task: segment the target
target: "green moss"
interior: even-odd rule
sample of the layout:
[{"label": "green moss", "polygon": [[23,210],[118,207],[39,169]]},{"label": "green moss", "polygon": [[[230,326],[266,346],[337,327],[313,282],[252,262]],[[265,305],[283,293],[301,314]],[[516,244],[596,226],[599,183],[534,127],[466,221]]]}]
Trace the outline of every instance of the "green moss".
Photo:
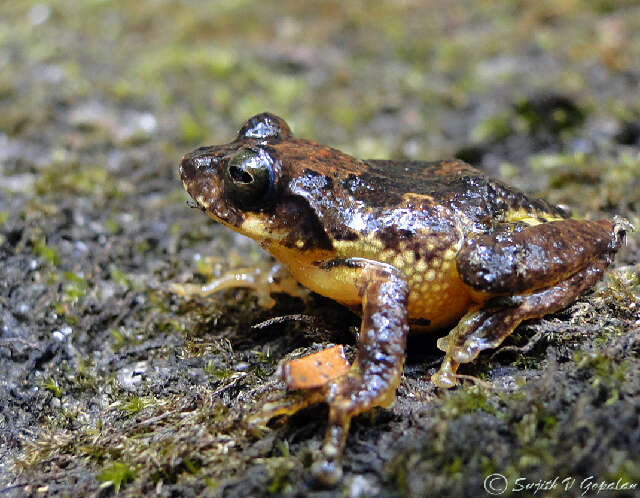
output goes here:
[{"label": "green moss", "polygon": [[179,125],[180,137],[182,141],[188,144],[193,144],[202,142],[207,134],[207,130],[193,115],[185,114],[180,119]]},{"label": "green moss", "polygon": [[271,375],[276,364],[276,360],[271,354],[270,350],[267,347],[266,351],[256,350],[251,351],[255,356],[257,363],[252,366],[250,370],[256,376],[261,379],[265,379]]},{"label": "green moss", "polygon": [[110,333],[113,338],[114,342],[112,346],[112,351],[116,352],[125,347],[141,343],[140,340],[136,337],[128,330],[124,328],[120,327],[121,328],[113,328],[109,330]]},{"label": "green moss", "polygon": [[468,413],[473,413],[477,411],[483,411],[496,416],[496,411],[494,407],[488,403],[488,398],[483,389],[479,385],[475,385],[451,392],[447,391],[445,394],[445,399],[440,411],[448,418],[456,418]]},{"label": "green moss", "polygon": [[65,301],[73,304],[86,295],[88,288],[88,283],[86,279],[70,271],[64,271],[63,275],[66,281],[63,287],[63,298]]},{"label": "green moss", "polygon": [[634,307],[640,300],[640,275],[634,271],[629,271],[620,275],[612,272],[608,274],[609,285],[603,293],[619,302],[623,306],[628,307],[630,303],[634,303]]},{"label": "green moss", "polygon": [[514,106],[515,112],[523,127],[529,132],[537,132],[542,131],[554,133],[572,129],[581,125],[585,118],[585,112],[569,99],[562,96],[549,96],[545,95],[528,99],[523,99],[517,102]]},{"label": "green moss", "polygon": [[548,171],[560,168],[573,168],[578,167],[584,164],[585,158],[584,154],[573,154],[551,153],[544,153],[540,154],[534,155],[529,158],[529,165],[534,171],[541,172],[548,172]]},{"label": "green moss", "polygon": [[115,282],[124,288],[128,289],[132,288],[132,281],[129,276],[120,270],[115,264],[111,264],[109,267],[110,278]]},{"label": "green moss", "polygon": [[34,253],[48,263],[54,266],[59,266],[60,260],[57,250],[53,247],[47,245],[44,237],[39,239],[36,239],[33,243],[33,247]]},{"label": "green moss", "polygon": [[279,457],[277,458],[270,458],[265,462],[270,474],[271,480],[267,487],[267,492],[271,495],[283,495],[291,492],[292,486],[291,488],[292,470],[294,469],[295,465],[290,458]]},{"label": "green moss", "polygon": [[72,387],[82,392],[97,392],[100,386],[113,382],[113,379],[97,376],[91,359],[81,358],[77,362],[73,368],[66,363],[62,365],[63,371],[67,374],[67,378],[72,378]]},{"label": "green moss", "polygon": [[[96,444],[84,444],[80,443],[73,451],[77,454],[91,459],[96,463],[102,465],[106,459],[116,460],[122,457],[122,452],[115,448],[111,448],[107,446]],[[100,436],[97,432],[93,437]]]},{"label": "green moss", "polygon": [[214,361],[208,361],[204,368],[204,372],[208,375],[212,377],[216,380],[221,380],[229,378],[233,374],[232,370],[224,368],[219,368],[215,367]]},{"label": "green moss", "polygon": [[115,493],[118,494],[122,485],[124,485],[134,480],[137,474],[136,470],[128,464],[121,462],[114,462],[107,467],[103,469],[97,477],[103,484],[101,487],[106,487],[113,486]]},{"label": "green moss", "polygon": [[194,475],[198,473],[202,467],[201,463],[196,460],[187,457],[183,457],[182,461],[182,465],[183,465],[187,472]]},{"label": "green moss", "polygon": [[48,378],[41,383],[42,387],[50,392],[56,397],[61,398],[63,394],[63,392],[61,388],[56,381],[52,378]]},{"label": "green moss", "polygon": [[106,219],[105,226],[111,235],[112,233],[113,235],[122,233],[122,227],[117,221],[112,218]]},{"label": "green moss", "polygon": [[63,194],[84,195],[98,197],[106,196],[112,198],[116,198],[121,196],[116,180],[103,166],[96,165],[92,166],[86,165],[56,165],[43,171],[34,185],[35,193],[39,195],[54,194],[58,195]]},{"label": "green moss", "polygon": [[404,461],[404,458],[397,458],[394,463],[391,467],[391,479],[399,493],[404,496],[409,494],[409,490],[408,478],[407,471],[407,467]]},{"label": "green moss", "polygon": [[455,456],[452,461],[445,465],[444,470],[449,476],[453,476],[460,473],[463,469],[463,461],[461,457]]},{"label": "green moss", "polygon": [[[634,483],[638,483],[640,480],[640,466],[637,461],[638,460],[625,458],[621,461],[616,463],[614,469],[608,472],[605,480],[614,482],[620,480],[621,482]],[[622,454],[617,452],[616,456]]]},{"label": "green moss", "polygon": [[0,225],[2,225],[7,221],[9,214],[7,211],[0,211]]},{"label": "green moss", "polygon": [[146,240],[142,240],[144,241],[138,242],[135,246],[135,251],[140,254],[143,254],[147,252],[151,247],[148,241]]},{"label": "green moss", "polygon": [[508,113],[500,113],[492,116],[482,121],[475,126],[471,132],[471,138],[475,143],[493,142],[497,142],[506,138],[514,132],[512,122],[513,116]]},{"label": "green moss", "polygon": [[157,333],[168,334],[179,333],[183,333],[187,332],[187,329],[182,321],[177,318],[163,317],[153,322],[154,329]]},{"label": "green moss", "polygon": [[574,361],[577,363],[576,370],[585,372],[590,375],[590,384],[592,388],[606,397],[605,405],[609,405],[615,403],[619,398],[619,392],[625,380],[626,361],[617,362],[600,352],[593,352],[577,351],[574,355]]},{"label": "green moss", "polygon": [[205,477],[204,480],[206,487],[212,490],[216,489],[219,485],[220,481],[213,479],[209,477]]},{"label": "green moss", "polygon": [[129,416],[133,416],[141,411],[150,404],[149,400],[144,399],[136,396],[132,396],[125,404],[123,409]]}]

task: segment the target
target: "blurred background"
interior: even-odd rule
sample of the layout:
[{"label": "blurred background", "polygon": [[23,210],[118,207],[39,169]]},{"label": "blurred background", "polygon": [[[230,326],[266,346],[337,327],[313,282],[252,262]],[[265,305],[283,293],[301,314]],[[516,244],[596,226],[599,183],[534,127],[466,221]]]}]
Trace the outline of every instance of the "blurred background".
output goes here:
[{"label": "blurred background", "polygon": [[[195,147],[231,141],[240,125],[255,113],[269,111],[284,117],[296,135],[330,145],[361,158],[434,159],[458,157],[526,191],[572,207],[577,216],[593,218],[621,215],[639,226],[640,185],[640,4],[635,0],[401,1],[88,1],[0,2],[0,380],[0,490],[9,493],[109,493],[120,488],[130,494],[215,493],[227,496],[312,493],[305,469],[324,429],[325,411],[257,438],[242,429],[241,419],[268,385],[276,363],[294,348],[310,347],[316,342],[352,342],[357,317],[315,329],[302,322],[249,333],[250,325],[279,314],[300,313],[344,316],[337,306],[316,297],[308,304],[281,297],[274,311],[261,309],[251,292],[229,292],[217,298],[188,303],[166,292],[169,282],[202,281],[230,266],[258,264],[265,259],[254,247],[187,208],[176,170],[179,157]],[[441,358],[432,342],[421,343],[411,358],[396,408],[356,423],[345,461],[346,478],[340,493],[351,496],[450,494],[479,495],[484,475],[502,469],[510,478],[553,479],[558,468],[570,475],[639,480],[637,411],[640,377],[637,359],[638,236],[632,233],[608,284],[569,312],[524,328],[517,346],[542,329],[552,337],[528,355],[507,354],[472,365],[465,373],[497,379],[516,390],[499,398],[474,387],[441,394],[425,380]],[[217,257],[214,271],[201,263],[207,255]]]}]

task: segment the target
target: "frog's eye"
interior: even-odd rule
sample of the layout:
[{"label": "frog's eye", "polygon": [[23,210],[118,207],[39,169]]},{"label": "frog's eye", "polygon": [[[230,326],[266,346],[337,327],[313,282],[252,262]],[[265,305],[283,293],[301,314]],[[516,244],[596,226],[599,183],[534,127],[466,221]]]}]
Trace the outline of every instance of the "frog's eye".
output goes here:
[{"label": "frog's eye", "polygon": [[283,119],[270,113],[261,113],[249,119],[241,128],[238,133],[238,138],[251,138],[260,140],[273,139],[281,139],[289,137],[291,133],[287,124]]},{"label": "frog's eye", "polygon": [[241,209],[257,210],[267,208],[273,198],[274,188],[274,162],[264,149],[242,148],[235,153],[229,160],[226,167],[224,180],[227,197]]}]

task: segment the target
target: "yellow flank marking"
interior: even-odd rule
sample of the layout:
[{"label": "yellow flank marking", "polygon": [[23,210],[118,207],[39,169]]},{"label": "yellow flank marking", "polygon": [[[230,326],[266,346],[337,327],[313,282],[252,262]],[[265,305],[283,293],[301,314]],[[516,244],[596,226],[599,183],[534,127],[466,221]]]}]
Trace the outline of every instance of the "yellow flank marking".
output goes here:
[{"label": "yellow flank marking", "polygon": [[538,213],[527,211],[523,209],[518,210],[513,210],[508,212],[506,217],[508,222],[522,222],[532,226],[538,225],[544,222],[538,218],[542,217],[549,221],[559,221],[565,219],[549,213],[542,212]]}]

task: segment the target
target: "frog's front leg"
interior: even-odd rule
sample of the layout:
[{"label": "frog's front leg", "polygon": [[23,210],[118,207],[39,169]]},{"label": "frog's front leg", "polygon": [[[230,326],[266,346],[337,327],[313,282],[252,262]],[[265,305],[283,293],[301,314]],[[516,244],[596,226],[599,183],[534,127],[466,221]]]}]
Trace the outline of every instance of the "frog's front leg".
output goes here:
[{"label": "frog's front leg", "polygon": [[624,229],[608,221],[564,220],[525,228],[518,224],[505,225],[492,233],[484,234],[468,240],[457,256],[457,267],[463,281],[479,296],[483,293],[493,297],[471,309],[448,335],[438,340],[438,347],[446,353],[441,369],[430,379],[439,387],[446,388],[456,385],[456,371],[460,363],[472,362],[482,350],[497,347],[522,321],[555,312],[567,306],[588,290],[600,279],[623,240]]},{"label": "frog's front leg", "polygon": [[[240,288],[254,289],[259,305],[265,308],[271,308],[277,302],[270,296],[275,293],[284,293],[303,299],[307,298],[307,293],[289,274],[280,263],[274,263],[262,262],[252,267],[238,268],[231,269],[222,275],[209,281],[205,285],[191,284],[181,284],[173,283],[170,287],[171,292],[180,296],[187,297],[195,296],[206,297],[221,290]],[[213,273],[213,269],[207,268],[207,273]]]},{"label": "frog's front leg", "polygon": [[322,459],[315,462],[312,471],[316,478],[328,483],[335,482],[341,476],[340,459],[352,417],[376,406],[388,407],[395,398],[395,391],[401,380],[407,336],[409,329],[408,323],[407,302],[409,289],[403,274],[394,267],[382,263],[352,259],[345,260],[344,264],[362,267],[357,281],[362,301],[362,320],[358,343],[357,357],[350,371],[326,385],[324,389],[329,409],[329,423],[322,451]]},{"label": "frog's front leg", "polygon": [[320,458],[313,464],[312,473],[316,479],[328,485],[333,484],[340,479],[342,472],[340,461],[352,417],[377,406],[388,407],[395,398],[395,391],[401,380],[407,335],[409,330],[407,307],[409,288],[403,274],[393,266],[363,259],[353,258],[319,263],[320,268],[330,272],[339,271],[356,275],[355,282],[362,304],[362,320],[358,343],[358,350],[356,358],[348,373],[332,380],[320,388],[293,393],[280,402],[266,405],[259,417],[263,420],[279,414],[291,414],[314,402],[325,401],[329,406],[329,417],[328,426]]}]

